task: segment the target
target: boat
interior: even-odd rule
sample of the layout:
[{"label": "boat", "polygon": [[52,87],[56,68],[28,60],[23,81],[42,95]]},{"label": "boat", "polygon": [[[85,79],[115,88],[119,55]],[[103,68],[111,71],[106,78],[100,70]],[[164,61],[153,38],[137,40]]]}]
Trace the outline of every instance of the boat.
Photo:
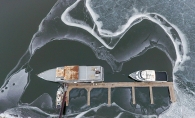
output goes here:
[{"label": "boat", "polygon": [[64,94],[64,90],[63,87],[59,87],[56,94],[56,107],[57,109],[61,109],[63,101],[64,96],[63,98]]},{"label": "boat", "polygon": [[167,82],[168,81],[167,77],[167,73],[165,71],[161,71],[149,70],[141,70],[139,71],[134,72],[128,75],[130,76],[130,77],[138,81],[150,81],[148,82],[155,81],[166,81]]},{"label": "boat", "polygon": [[74,66],[69,66],[59,67],[45,71],[37,75],[41,78],[48,81],[58,82],[65,83],[69,83],[86,82],[92,82],[90,83],[96,82],[100,82],[104,81],[104,68],[100,66],[84,66],[72,65]]}]

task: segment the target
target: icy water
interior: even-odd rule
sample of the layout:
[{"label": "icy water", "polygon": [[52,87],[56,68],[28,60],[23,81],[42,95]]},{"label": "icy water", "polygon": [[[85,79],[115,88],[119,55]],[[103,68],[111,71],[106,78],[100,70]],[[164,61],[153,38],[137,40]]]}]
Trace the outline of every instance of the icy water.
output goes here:
[{"label": "icy water", "polygon": [[45,81],[38,77],[37,74],[49,69],[65,65],[100,65],[104,67],[105,73],[105,82],[132,82],[133,80],[128,77],[128,74],[138,70],[148,69],[152,69],[160,71],[167,71],[169,80],[174,82],[174,87],[177,99],[177,102],[171,104],[167,88],[153,88],[154,94],[154,104],[150,105],[149,92],[149,88],[136,88],[136,105],[132,105],[131,88],[113,88],[111,92],[112,94],[112,105],[107,107],[107,89],[93,89],[91,92],[91,105],[87,107],[86,102],[87,92],[83,89],[75,89],[70,92],[70,103],[66,110],[66,117],[79,117],[136,118],[144,117],[179,118],[190,118],[195,116],[194,109],[195,100],[194,97],[194,68],[195,62],[193,61],[194,55],[194,37],[194,5],[193,1],[181,1],[177,0],[167,1],[160,1],[152,0],[148,1],[120,0],[115,1],[109,0],[67,0],[49,1],[43,0],[41,1],[16,1],[12,2],[8,1],[1,1],[0,6],[1,21],[0,34],[1,41],[0,45],[1,53],[0,67],[1,75],[0,84],[1,82],[0,97],[0,116],[15,117],[58,117],[59,112],[55,107],[55,95],[59,84]]}]

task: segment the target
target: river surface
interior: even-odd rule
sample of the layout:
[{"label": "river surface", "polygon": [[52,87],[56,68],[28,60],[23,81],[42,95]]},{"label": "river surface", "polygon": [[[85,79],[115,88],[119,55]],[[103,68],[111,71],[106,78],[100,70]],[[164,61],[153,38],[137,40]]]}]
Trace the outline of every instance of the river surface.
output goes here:
[{"label": "river surface", "polygon": [[115,118],[136,118],[149,117],[154,118],[158,117],[165,118],[190,118],[195,115],[193,111],[195,102],[194,95],[194,69],[195,63],[193,58],[195,54],[194,27],[194,11],[193,1],[181,1],[177,0],[171,1],[161,1],[151,0],[147,2],[143,0],[139,1],[129,0],[119,0],[115,1],[109,0],[67,0],[49,1],[45,0],[39,1],[19,1],[0,1],[0,35],[0,48],[1,52],[0,61],[0,116],[11,117],[58,117],[59,110],[55,109],[55,102],[56,92],[60,84],[46,81],[38,77],[37,74],[50,69],[66,65],[86,65],[88,66],[99,65],[104,67],[105,78],[105,82],[135,82],[127,75],[138,70],[150,69],[160,71],[166,71],[168,75],[168,81],[174,82],[174,88],[177,100],[175,103],[171,103],[168,88],[164,87],[157,87],[153,88],[154,104],[150,104],[149,88],[145,87],[141,88],[139,87],[135,88],[136,98],[136,105],[132,104],[131,88],[112,88],[111,92],[112,98],[111,106],[107,106],[107,89],[93,89],[91,92],[91,105],[87,107],[87,91],[84,89],[73,89],[70,94],[70,102],[67,108],[65,117],[89,118],[87,117]]}]

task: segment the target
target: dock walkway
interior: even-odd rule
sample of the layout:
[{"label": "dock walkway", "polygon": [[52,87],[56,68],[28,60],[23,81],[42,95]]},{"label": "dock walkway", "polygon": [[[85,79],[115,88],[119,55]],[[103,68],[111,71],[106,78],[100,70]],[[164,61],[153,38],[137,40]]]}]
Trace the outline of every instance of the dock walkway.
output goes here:
[{"label": "dock walkway", "polygon": [[115,88],[120,87],[120,88],[124,87],[128,87],[132,88],[132,99],[133,104],[136,104],[135,95],[135,87],[149,87],[150,94],[150,98],[151,104],[154,104],[153,95],[152,87],[168,87],[169,89],[170,98],[171,102],[175,102],[176,100],[174,93],[173,84],[173,82],[110,82],[106,83],[104,82],[102,83],[71,83],[67,84],[68,88],[66,94],[66,106],[70,105],[69,104],[69,94],[72,89],[77,88],[82,88],[86,89],[88,94],[87,95],[87,104],[90,105],[90,91],[95,88],[107,88],[108,90],[108,105],[111,105],[111,88]]}]

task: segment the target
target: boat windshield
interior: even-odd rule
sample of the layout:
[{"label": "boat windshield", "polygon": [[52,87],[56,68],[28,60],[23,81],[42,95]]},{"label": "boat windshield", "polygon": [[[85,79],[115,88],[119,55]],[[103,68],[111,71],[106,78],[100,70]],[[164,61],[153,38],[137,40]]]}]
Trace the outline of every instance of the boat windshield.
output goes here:
[{"label": "boat windshield", "polygon": [[141,77],[145,79],[146,79],[146,71],[141,71]]}]

